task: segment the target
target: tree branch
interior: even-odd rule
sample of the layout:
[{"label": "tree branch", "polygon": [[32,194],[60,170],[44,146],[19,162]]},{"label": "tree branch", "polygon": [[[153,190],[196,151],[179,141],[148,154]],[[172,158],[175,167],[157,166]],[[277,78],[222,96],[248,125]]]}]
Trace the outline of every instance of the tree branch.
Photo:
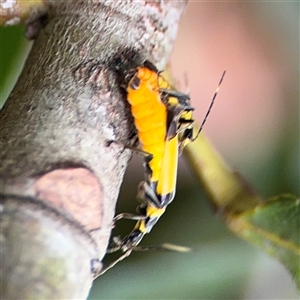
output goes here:
[{"label": "tree branch", "polygon": [[[0,169],[1,202],[2,206],[1,220],[5,226],[1,260],[7,262],[1,272],[1,283],[5,298],[48,298],[85,298],[93,277],[91,263],[94,259],[103,257],[109,240],[116,201],[126,166],[132,154],[119,143],[107,143],[113,141],[130,142],[134,132],[130,111],[122,85],[128,71],[146,59],[150,60],[162,69],[167,62],[175,37],[179,20],[185,6],[185,2],[110,1],[97,3],[93,1],[48,1],[47,25],[41,29],[40,16],[28,26],[31,36],[37,36],[22,73],[13,91],[0,114],[0,157],[2,162]],[[62,264],[52,269],[57,261],[57,253],[66,248]],[[82,288],[72,290],[68,284],[77,286],[78,282]],[[55,280],[48,282],[48,274],[55,276]],[[42,289],[46,294],[41,293],[40,281],[44,282]],[[11,249],[21,249],[14,253]]]}]

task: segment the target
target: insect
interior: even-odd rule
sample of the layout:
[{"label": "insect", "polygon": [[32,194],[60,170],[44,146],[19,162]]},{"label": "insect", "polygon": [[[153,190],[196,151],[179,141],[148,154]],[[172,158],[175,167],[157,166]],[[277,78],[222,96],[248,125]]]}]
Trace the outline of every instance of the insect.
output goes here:
[{"label": "insect", "polygon": [[[194,122],[192,114],[194,109],[190,106],[190,97],[171,88],[169,84],[150,62],[145,62],[143,66],[137,68],[127,87],[127,100],[131,105],[131,109],[138,135],[141,151],[144,155],[145,175],[145,180],[139,184],[138,193],[138,197],[143,203],[137,207],[138,215],[123,213],[114,218],[114,222],[120,219],[126,219],[137,220],[136,225],[129,235],[122,239],[118,237],[113,238],[114,246],[110,247],[107,252],[110,253],[120,250],[124,252],[120,257],[106,268],[100,272],[99,276],[132,253],[131,252],[136,249],[145,234],[149,233],[165,211],[167,206],[171,203],[175,195],[176,186],[178,157],[184,147],[189,141],[193,141],[197,138],[210,111],[217,92],[215,94],[208,111],[197,134],[194,137]],[[223,75],[219,85],[223,79]]]}]

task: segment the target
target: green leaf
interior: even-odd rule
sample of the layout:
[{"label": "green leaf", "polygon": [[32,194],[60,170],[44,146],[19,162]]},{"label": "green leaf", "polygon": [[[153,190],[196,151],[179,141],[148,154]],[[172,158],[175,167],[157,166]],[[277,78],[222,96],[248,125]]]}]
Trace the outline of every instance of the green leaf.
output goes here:
[{"label": "green leaf", "polygon": [[300,289],[300,201],[296,196],[290,195],[281,195],[265,201],[258,195],[256,195],[251,187],[237,172],[232,170],[223,160],[203,135],[200,135],[198,139],[186,147],[186,153],[190,164],[210,197],[211,202],[217,211],[225,220],[229,228],[237,234],[252,243],[258,246],[269,254],[275,257],[285,265],[295,279]]},{"label": "green leaf", "polygon": [[258,246],[271,255],[275,257],[285,265],[295,279],[300,288],[300,199],[292,195],[281,195],[268,200],[262,205],[258,205],[253,209],[236,216],[229,216],[227,219],[228,226],[235,232],[252,243]]}]

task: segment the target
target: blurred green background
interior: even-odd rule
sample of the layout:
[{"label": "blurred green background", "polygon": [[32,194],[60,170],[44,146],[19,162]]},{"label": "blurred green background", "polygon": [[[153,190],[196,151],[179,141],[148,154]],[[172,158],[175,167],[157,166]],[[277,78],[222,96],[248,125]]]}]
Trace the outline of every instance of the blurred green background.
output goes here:
[{"label": "blurred green background", "polygon": [[[201,122],[223,70],[228,69],[217,100],[204,131],[228,163],[239,171],[253,187],[265,198],[287,192],[299,195],[299,6],[299,2],[221,2],[217,3],[191,2],[182,20],[171,61],[171,67],[182,91],[190,92],[193,104],[196,108],[196,119]],[[287,272],[279,263],[229,232],[220,218],[215,215],[193,174],[182,156],[179,164],[177,193],[174,201],[150,234],[143,240],[142,245],[159,245],[165,242],[191,247],[193,251],[189,253],[151,251],[134,253],[96,281],[90,295],[90,299],[281,299],[297,299],[296,286]],[[31,44],[23,38],[24,26],[0,28],[0,52],[0,104],[5,100],[15,82]],[[127,170],[118,202],[117,212],[134,212],[137,205],[135,198],[138,183],[143,177],[142,159],[134,157]],[[120,220],[114,234],[126,235],[132,228],[134,223]],[[112,260],[116,256],[110,255],[107,260]]]}]

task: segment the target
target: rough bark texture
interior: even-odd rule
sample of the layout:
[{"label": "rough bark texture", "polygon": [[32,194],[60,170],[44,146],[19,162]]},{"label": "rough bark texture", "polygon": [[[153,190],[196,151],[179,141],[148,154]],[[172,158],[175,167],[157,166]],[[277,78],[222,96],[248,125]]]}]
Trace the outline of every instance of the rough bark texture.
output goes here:
[{"label": "rough bark texture", "polygon": [[112,140],[129,142],[133,136],[134,130],[123,84],[128,71],[146,59],[152,60],[160,69],[164,68],[171,50],[185,2],[109,1],[105,2],[89,1],[53,1],[48,4],[48,23],[40,30],[41,21],[31,23],[30,30],[37,36],[20,78],[0,114],[0,153],[1,223],[1,295],[4,299],[63,298],[86,298],[93,276],[91,264],[97,258],[102,259],[108,243],[116,201],[123,175],[131,154],[121,143],[108,143]]},{"label": "rough bark texture", "polygon": [[1,198],[1,207],[2,211],[1,220],[1,299],[81,299],[88,294],[91,284],[90,260],[97,256],[95,241],[76,223],[62,216],[57,210],[51,209],[39,201],[31,198],[10,196]]}]

